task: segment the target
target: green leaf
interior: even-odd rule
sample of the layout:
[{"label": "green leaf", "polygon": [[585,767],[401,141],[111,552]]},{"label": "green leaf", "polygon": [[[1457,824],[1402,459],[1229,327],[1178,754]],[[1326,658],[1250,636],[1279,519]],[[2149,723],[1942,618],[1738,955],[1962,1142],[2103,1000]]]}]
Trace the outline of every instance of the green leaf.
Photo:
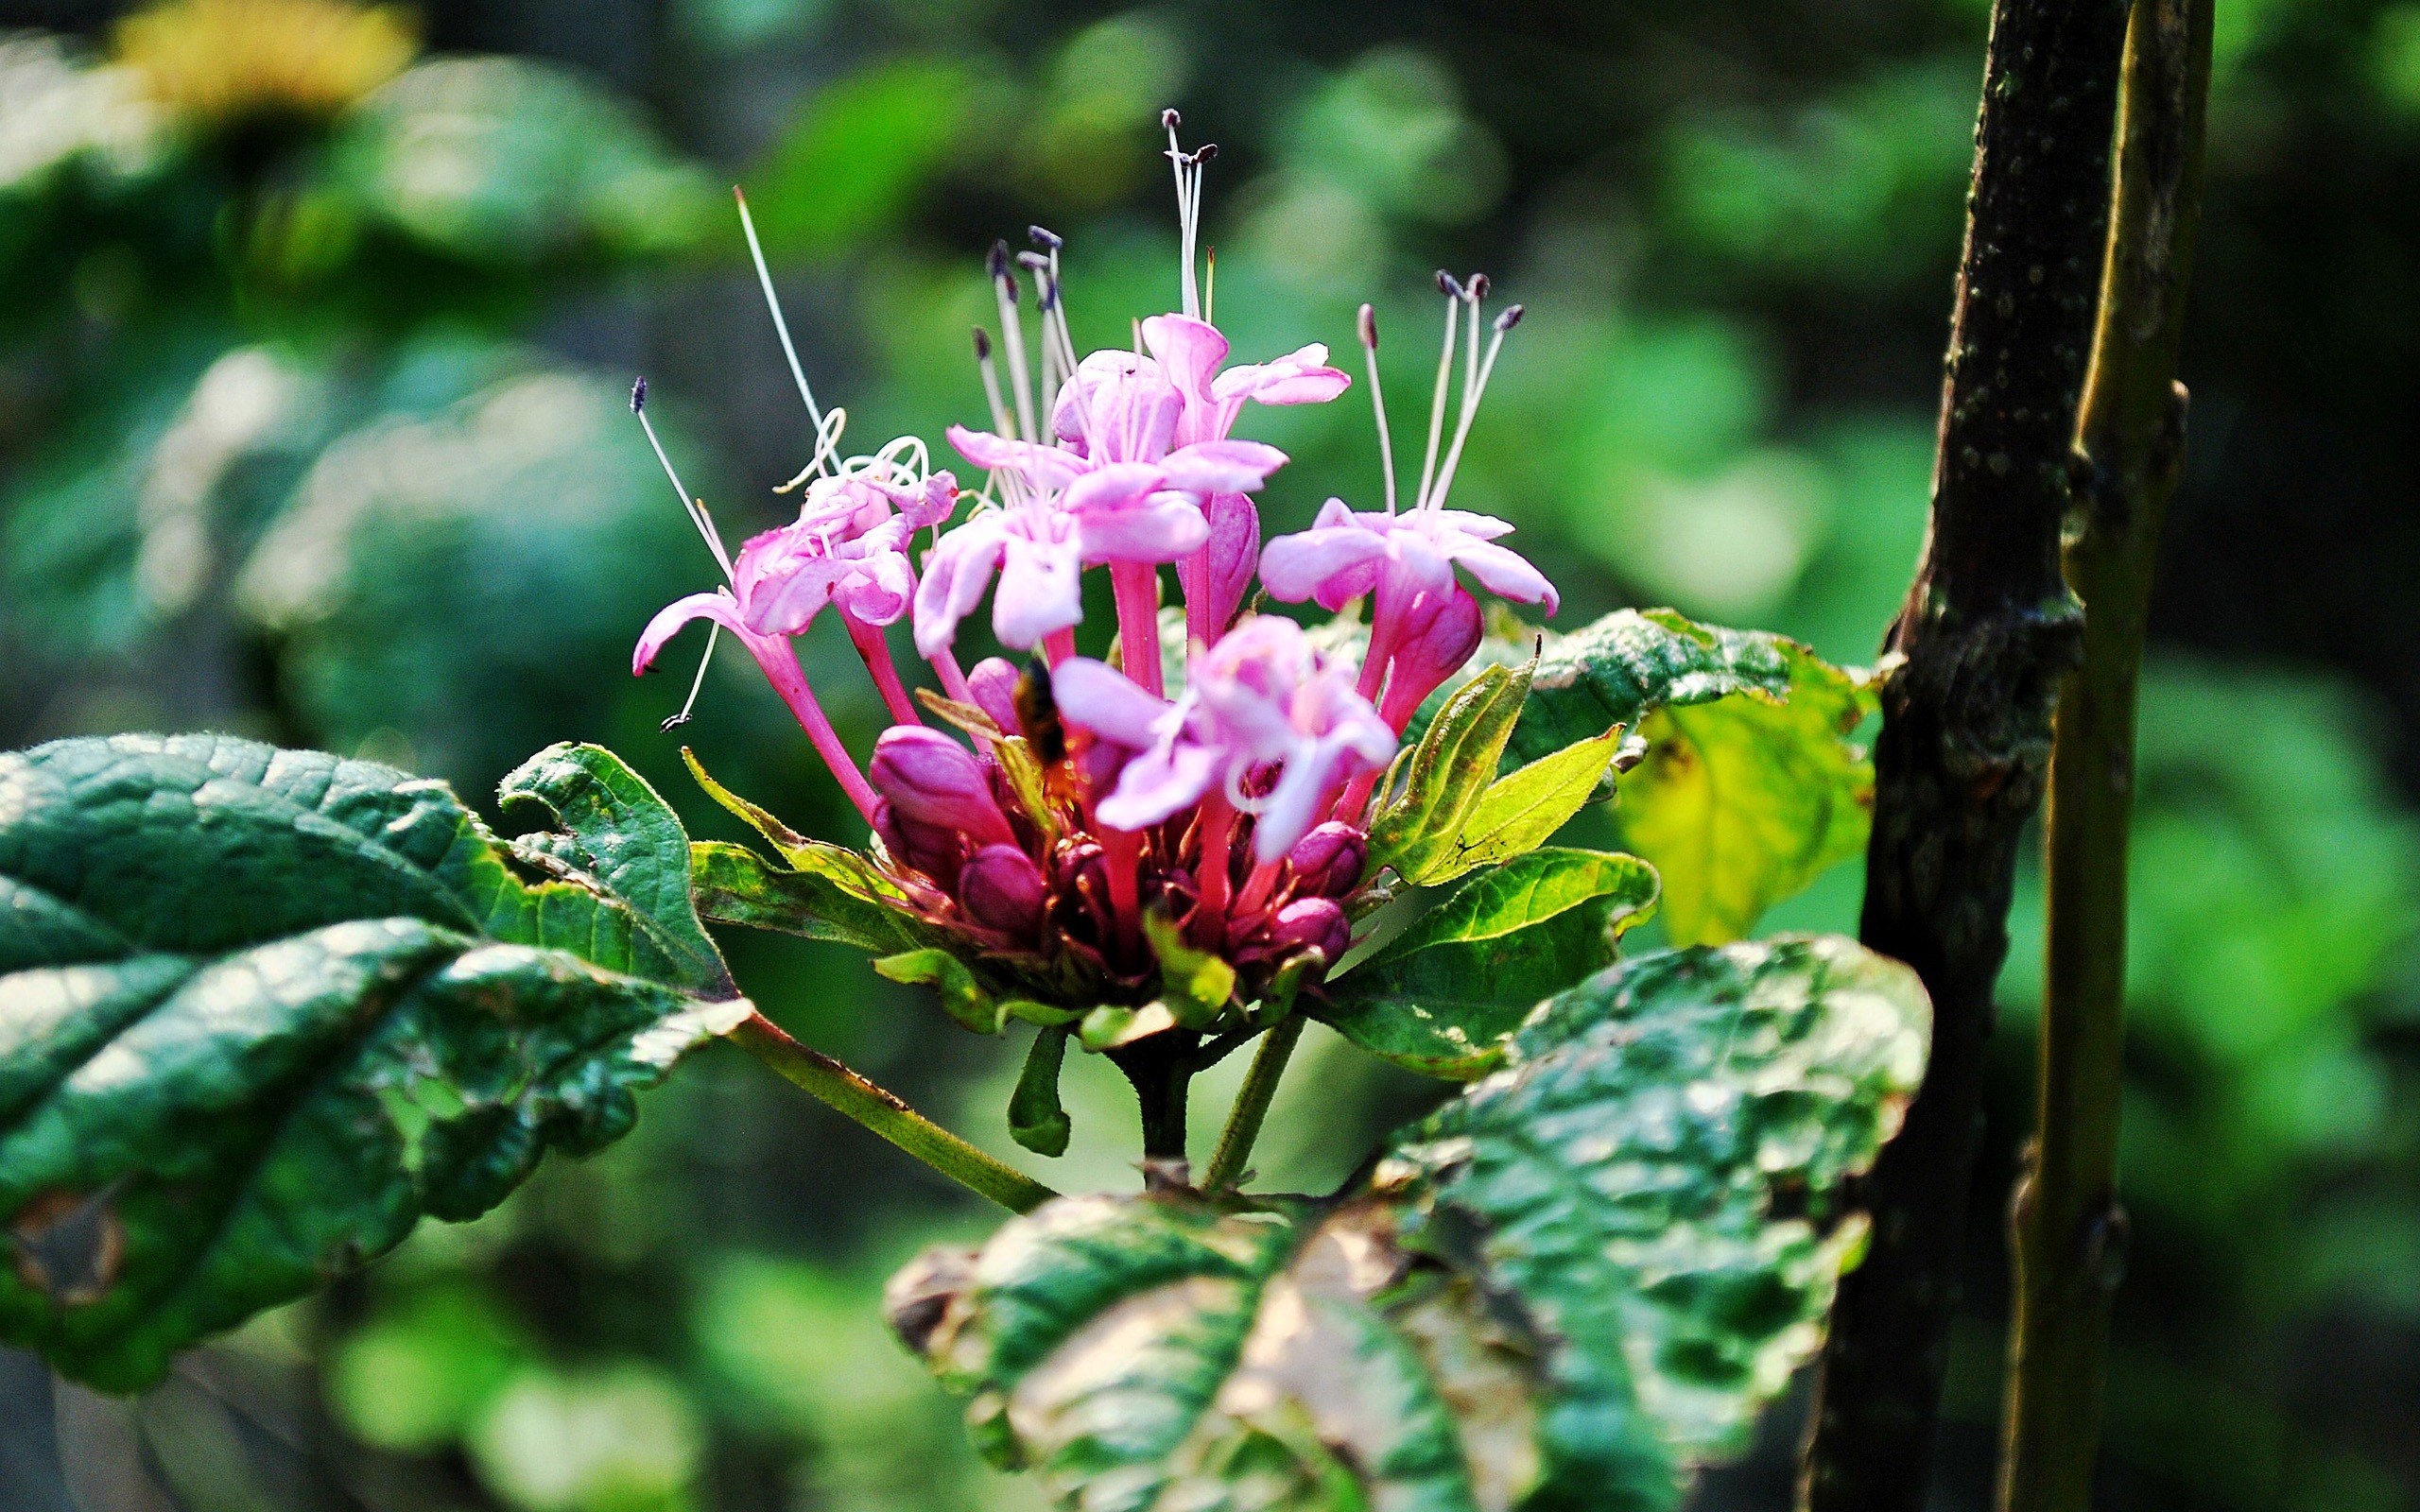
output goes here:
[{"label": "green leaf", "polygon": [[[71,739],[0,760],[0,1228],[12,1263],[0,1267],[0,1336],[41,1349],[63,1373],[112,1389],[157,1381],[177,1349],[354,1268],[397,1244],[424,1212],[461,1220],[492,1208],[554,1146],[582,1154],[619,1137],[636,1118],[632,1091],[656,1082],[683,1050],[747,1016],[745,1001],[700,1002],[701,959],[665,948],[661,893],[644,909],[614,890],[615,875],[648,894],[659,876],[661,808],[624,792],[639,833],[626,844],[552,777],[575,831],[513,847],[497,840],[445,787],[382,766],[218,736]],[[541,858],[552,880],[525,882],[521,871]]]},{"label": "green leaf", "polygon": [[1148,945],[1160,967],[1163,1002],[1181,1026],[1198,1029],[1210,1026],[1226,1009],[1236,984],[1234,966],[1219,956],[1187,944],[1180,930],[1155,910],[1143,915],[1143,930]]},{"label": "green leaf", "polygon": [[1455,839],[1451,863],[1433,869],[1428,881],[1443,881],[1478,868],[1501,862],[1541,846],[1589,801],[1607,774],[1620,747],[1623,731],[1618,725],[1599,735],[1541,758],[1493,782],[1482,791]]},{"label": "green leaf", "polygon": [[1648,747],[1644,761],[1621,779],[1618,818],[1625,844],[1656,866],[1664,880],[1663,919],[1676,943],[1718,943],[1743,936],[1766,909],[1804,889],[1826,869],[1866,848],[1874,781],[1866,751],[1848,738],[1873,708],[1871,688],[1854,675],[1830,666],[1793,643],[1781,643],[1789,680],[1781,698],[1758,690],[1656,712],[1641,727]]},{"label": "green leaf", "polygon": [[1059,1087],[1070,1030],[1068,1026],[1043,1027],[1035,1036],[1007,1109],[1011,1135],[1021,1146],[1053,1159],[1065,1153],[1071,1133],[1071,1121],[1061,1101]]},{"label": "green leaf", "polygon": [[710,774],[692,748],[683,745],[681,751],[683,762],[698,784],[716,803],[754,830],[786,860],[796,864],[795,852],[812,849],[819,844],[788,826],[770,812],[728,788]]},{"label": "green leaf", "polygon": [[1483,1075],[1501,1062],[1506,1042],[1539,1002],[1611,963],[1617,935],[1646,918],[1655,903],[1657,882],[1651,867],[1634,857],[1567,849],[1535,850],[1473,878],[1369,958],[1329,986],[1326,1002],[1312,1012],[1367,1051],[1408,1070],[1461,1081]]},{"label": "green leaf", "polygon": [[882,957],[873,963],[876,971],[890,980],[908,985],[931,985],[937,988],[944,1010],[954,1021],[980,1034],[997,1034],[1005,1022],[1005,1006],[983,988],[967,966],[946,949],[928,947]]},{"label": "green leaf", "polygon": [[1508,747],[1518,761],[1532,761],[1618,724],[1634,730],[1650,710],[1702,703],[1749,691],[1782,697],[1792,685],[1796,658],[1808,656],[1804,647],[1774,634],[1700,625],[1669,610],[1615,611],[1570,634],[1547,639],[1530,683],[1530,696]]},{"label": "green leaf", "polygon": [[1448,701],[1414,748],[1397,759],[1402,774],[1400,789],[1393,770],[1379,789],[1388,796],[1373,815],[1369,830],[1369,870],[1391,865],[1408,883],[1426,884],[1455,876],[1455,842],[1485,789],[1491,783],[1531,682],[1530,671],[1489,666]]},{"label": "green leaf", "polygon": [[1155,1001],[1138,1008],[1113,1005],[1098,1005],[1085,1012],[1078,1024],[1079,1040],[1088,1051],[1104,1052],[1175,1027],[1178,1022],[1172,1010],[1164,1003]]},{"label": "green leaf", "polygon": [[859,856],[821,842],[804,841],[790,854],[796,869],[776,865],[748,848],[725,842],[700,841],[690,845],[691,871],[698,910],[708,922],[738,925],[847,944],[865,951],[889,953],[925,945],[926,937],[901,897],[879,890],[888,887]]},{"label": "green leaf", "polygon": [[1208,1197],[1187,1190],[1062,1198],[1007,1225],[978,1252],[935,1250],[895,1280],[887,1297],[895,1327],[966,1406],[975,1440],[1001,1464],[1029,1468],[1064,1507],[1511,1508],[1667,1509],[1679,1503],[1690,1470],[1744,1450],[1755,1414],[1815,1349],[1839,1275],[1859,1251],[1864,1219],[1844,1210],[1841,1181],[1872,1164],[1923,1067],[1927,1010],[1913,974],[1842,939],[1795,939],[1651,955],[1604,973],[1547,1004],[1513,1042],[1511,1065],[1397,1137],[1369,1183],[1336,1202]]},{"label": "green leaf", "polygon": [[658,949],[684,967],[683,984],[718,997],[735,991],[719,952],[701,925],[691,894],[689,842],[678,817],[654,790],[614,753],[595,745],[562,743],[545,748],[505,778],[498,792],[507,818],[535,816],[563,831],[512,841],[514,852],[524,860],[569,867],[574,876],[591,876],[629,905]]}]

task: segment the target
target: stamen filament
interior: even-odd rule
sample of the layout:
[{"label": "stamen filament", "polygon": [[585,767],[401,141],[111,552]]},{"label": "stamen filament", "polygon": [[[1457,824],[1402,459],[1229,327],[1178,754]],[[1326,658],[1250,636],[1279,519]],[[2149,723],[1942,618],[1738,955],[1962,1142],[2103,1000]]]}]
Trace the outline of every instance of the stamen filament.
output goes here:
[{"label": "stamen filament", "polygon": [[1005,242],[995,242],[992,256],[995,299],[1003,327],[1004,359],[1009,370],[1017,417],[1022,428],[1016,434],[1023,438],[1039,441],[1040,436],[1034,422],[1031,379],[1028,369],[1014,276],[1009,269]]},{"label": "stamen filament", "polygon": [[1441,286],[1448,292],[1443,346],[1435,386],[1423,470],[1415,507],[1426,507],[1443,427],[1443,420],[1461,313],[1459,292],[1448,273],[1440,270],[1438,277]]},{"label": "stamen filament", "polygon": [[1475,384],[1466,393],[1462,415],[1436,486],[1435,502],[1441,508],[1450,490],[1463,447],[1507,333],[1520,320],[1524,307],[1516,304],[1509,307],[1496,320],[1484,360],[1478,369]]},{"label": "stamen filament", "polygon": [[[1176,131],[1183,118],[1172,107],[1162,112],[1162,125],[1167,132],[1180,217],[1181,308],[1184,316],[1200,318],[1201,307],[1196,278],[1194,251],[1198,218],[1199,158],[1183,151]],[[1188,168],[1196,170],[1189,177]]]},{"label": "stamen filament", "polygon": [[645,412],[646,384],[643,377],[634,384],[631,403],[633,412],[684,510],[705,541],[728,581],[735,577],[732,561],[702,503],[687,492]]},{"label": "stamen filament", "polygon": [[734,192],[749,249],[783,350],[797,387],[820,437],[824,423],[823,415],[813,396],[781,307],[756,230],[743,192],[735,184]]},{"label": "stamen filament", "polygon": [[1381,456],[1388,514],[1393,515],[1397,508],[1396,476],[1387,412],[1382,393],[1376,354],[1377,332],[1374,307],[1365,302],[1360,308],[1357,318],[1359,335],[1365,349],[1365,358]]},{"label": "stamen filament", "polygon": [[708,642],[695,672],[690,689],[679,713],[664,721],[659,729],[666,732],[688,723],[692,717],[694,707],[700,694],[703,679],[718,644],[720,626],[710,620]]}]

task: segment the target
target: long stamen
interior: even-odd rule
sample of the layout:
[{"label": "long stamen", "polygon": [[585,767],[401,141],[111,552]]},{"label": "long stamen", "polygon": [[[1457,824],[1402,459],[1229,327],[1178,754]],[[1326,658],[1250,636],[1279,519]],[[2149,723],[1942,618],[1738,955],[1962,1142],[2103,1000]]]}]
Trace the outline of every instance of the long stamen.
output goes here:
[{"label": "long stamen", "polygon": [[1161,122],[1167,133],[1179,210],[1181,252],[1181,309],[1188,317],[1198,317],[1201,309],[1192,256],[1196,210],[1187,173],[1189,159],[1181,147],[1176,132],[1183,120],[1179,112],[1170,107],[1162,112]]},{"label": "long stamen", "polygon": [[667,733],[690,721],[702,686],[702,682],[718,644],[720,625],[710,620],[708,641],[694,676],[690,689],[679,713],[662,722],[660,730]]},{"label": "long stamen", "polygon": [[1441,507],[1450,489],[1463,446],[1506,335],[1523,318],[1524,306],[1515,303],[1503,311],[1494,323],[1494,333],[1484,360],[1478,369],[1475,386],[1469,394],[1462,417],[1436,486],[1435,502]]},{"label": "long stamen", "polygon": [[644,408],[647,396],[647,381],[642,377],[634,382],[631,401],[631,408],[684,510],[703,539],[728,581],[734,577],[732,561],[701,500],[690,495],[682,483]]},{"label": "long stamen", "polygon": [[[977,326],[973,329],[974,345],[989,408],[996,434],[1012,438],[1017,434],[1004,402],[994,359],[992,338],[983,328]],[[994,481],[998,482],[1003,493],[1011,503],[1020,502],[1022,494],[1013,473],[994,471],[987,473],[982,496],[987,498]]]},{"label": "long stamen", "polygon": [[1205,322],[1215,323],[1215,293],[1216,249],[1214,245],[1206,249],[1203,296],[1203,318]]},{"label": "long stamen", "polygon": [[1027,364],[1020,314],[1017,309],[1018,293],[1005,241],[995,241],[989,258],[1005,348],[1004,358],[1009,370],[1020,430],[1015,434],[1024,439],[1040,440],[1034,419],[1031,382]]},{"label": "long stamen", "polygon": [[1357,318],[1358,335],[1365,349],[1365,357],[1380,450],[1388,513],[1392,516],[1397,510],[1396,478],[1387,412],[1381,390],[1376,352],[1377,332],[1374,307],[1365,302],[1359,308]]},{"label": "long stamen", "polygon": [[1459,423],[1465,423],[1475,405],[1479,358],[1479,310],[1490,287],[1490,281],[1483,272],[1474,273],[1465,285],[1465,301],[1468,312],[1468,330],[1464,354],[1465,365],[1461,391]]},{"label": "long stamen", "polygon": [[734,192],[749,249],[783,350],[797,387],[820,437],[824,423],[823,414],[813,396],[781,307],[756,230],[743,192],[735,184]]},{"label": "long stamen", "polygon": [[[831,471],[827,463],[837,455],[838,442],[848,421],[845,408],[836,407],[824,415],[817,427],[817,444],[808,463],[798,473],[771,490],[779,494],[793,491],[820,472]],[[841,463],[838,471],[848,472],[849,463]]]},{"label": "long stamen", "polygon": [[1460,320],[1462,291],[1449,273],[1442,269],[1437,274],[1438,284],[1447,300],[1443,348],[1434,390],[1425,458],[1415,507],[1426,507],[1443,429],[1445,408]]},{"label": "long stamen", "polygon": [[[1047,251],[1047,296],[1045,301],[1044,340],[1056,348],[1063,383],[1073,378],[1079,365],[1067,321],[1061,266],[1062,237],[1040,225],[1031,225],[1027,229],[1029,239]],[[1051,397],[1050,410],[1056,411],[1056,394]]]}]

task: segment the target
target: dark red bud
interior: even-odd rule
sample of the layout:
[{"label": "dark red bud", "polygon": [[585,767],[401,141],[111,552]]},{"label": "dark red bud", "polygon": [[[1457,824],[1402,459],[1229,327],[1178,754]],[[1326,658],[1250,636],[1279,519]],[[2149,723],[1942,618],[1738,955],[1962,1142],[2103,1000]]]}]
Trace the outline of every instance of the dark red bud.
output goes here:
[{"label": "dark red bud", "polygon": [[1290,851],[1288,858],[1295,877],[1298,893],[1328,897],[1341,897],[1358,882],[1367,862],[1367,836],[1352,826],[1330,820],[1312,829]]},{"label": "dark red bud", "polygon": [[960,869],[957,897],[967,915],[977,923],[1015,936],[1029,936],[1039,929],[1046,889],[1039,869],[1024,851],[1011,845],[989,845],[977,850]]},{"label": "dark red bud", "polygon": [[1331,964],[1340,959],[1350,944],[1351,925],[1341,907],[1330,898],[1297,899],[1278,910],[1270,927],[1270,937],[1279,954],[1289,954],[1305,948],[1318,948]]}]

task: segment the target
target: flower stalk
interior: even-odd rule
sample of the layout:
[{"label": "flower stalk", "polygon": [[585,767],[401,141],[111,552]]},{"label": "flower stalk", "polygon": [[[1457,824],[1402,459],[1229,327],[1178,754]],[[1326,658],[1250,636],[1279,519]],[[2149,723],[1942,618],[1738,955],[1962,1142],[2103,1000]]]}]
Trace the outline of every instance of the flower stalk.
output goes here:
[{"label": "flower stalk", "polygon": [[938,1172],[1014,1212],[1029,1212],[1059,1194],[1003,1163],[915,1112],[908,1104],[838,1060],[804,1045],[761,1015],[753,1012],[726,1037],[820,1101]]}]

